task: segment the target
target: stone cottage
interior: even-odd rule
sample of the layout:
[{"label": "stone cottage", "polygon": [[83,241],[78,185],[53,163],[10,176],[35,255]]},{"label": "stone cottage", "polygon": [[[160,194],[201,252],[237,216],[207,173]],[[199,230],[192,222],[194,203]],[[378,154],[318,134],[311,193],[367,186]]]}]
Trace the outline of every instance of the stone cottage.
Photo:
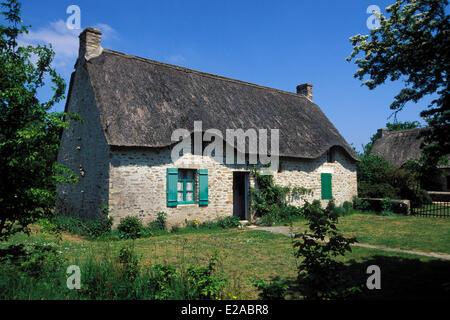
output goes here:
[{"label": "stone cottage", "polygon": [[[389,131],[386,129],[378,129],[377,135],[370,153],[382,156],[395,167],[400,168],[404,166],[409,160],[415,160],[421,158],[421,147],[424,142],[424,133],[431,128],[428,127],[423,127],[404,130],[393,131]],[[434,176],[429,178],[422,187],[426,188],[429,191],[437,191],[450,192],[450,165],[442,165],[438,167],[442,170],[442,176]]]},{"label": "stone cottage", "polygon": [[[101,47],[101,31],[88,27],[80,35],[79,56],[71,79],[65,112],[80,114],[83,122],[72,121],[69,128],[63,131],[58,161],[79,173],[79,183],[72,185],[59,185],[57,211],[61,214],[95,217],[105,207],[116,224],[125,216],[137,216],[145,222],[154,220],[159,210],[167,213],[168,225],[182,224],[186,218],[204,221],[234,215],[244,220],[251,219],[249,189],[254,183],[251,175],[250,152],[244,152],[245,161],[224,164],[216,158],[195,152],[183,152],[174,162],[173,151],[178,142],[174,142],[172,136],[177,129],[183,129],[190,134],[194,132],[194,124],[201,122],[203,131],[213,129],[224,134],[228,130],[279,129],[279,148],[277,155],[279,164],[273,178],[278,185],[309,188],[313,191],[306,200],[319,199],[325,203],[333,197],[338,204],[352,199],[357,193],[356,164],[359,158],[312,99],[312,86],[308,84],[298,86],[296,94],[112,51]],[[300,205],[306,199],[291,199],[294,204]]]}]

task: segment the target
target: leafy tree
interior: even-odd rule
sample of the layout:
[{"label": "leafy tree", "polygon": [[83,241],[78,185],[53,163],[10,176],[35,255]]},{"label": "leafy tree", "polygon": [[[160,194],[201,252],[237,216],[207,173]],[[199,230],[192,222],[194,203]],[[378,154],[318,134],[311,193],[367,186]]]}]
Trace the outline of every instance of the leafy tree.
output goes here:
[{"label": "leafy tree", "polygon": [[[27,225],[41,218],[51,215],[56,197],[56,183],[76,181],[74,174],[68,169],[56,163],[61,130],[69,125],[64,119],[73,119],[77,117],[64,113],[49,112],[52,107],[64,98],[65,84],[63,80],[51,66],[54,54],[50,46],[18,46],[18,36],[28,32],[29,26],[22,25],[21,14],[21,5],[15,0],[10,0],[1,3],[1,7],[6,10],[1,12],[9,26],[0,25],[0,178],[0,240],[6,239],[15,232],[27,229]],[[44,84],[46,77],[53,83],[53,95],[48,101],[42,102],[38,100],[38,91]]]},{"label": "leafy tree", "polygon": [[384,157],[377,155],[367,155],[360,158],[361,161],[358,164],[358,183],[363,182],[370,184],[375,184],[381,182],[386,181],[386,174],[389,170],[394,168]]},{"label": "leafy tree", "polygon": [[417,164],[412,162],[401,168],[396,168],[389,163],[386,159],[378,155],[367,154],[361,157],[357,167],[358,193],[359,197],[366,198],[380,198],[403,199],[407,199],[411,200],[413,204],[418,206],[431,201],[430,197],[426,191],[421,189],[419,183],[421,175],[421,169],[413,166]]},{"label": "leafy tree", "polygon": [[359,68],[355,74],[355,78],[362,80],[367,77],[363,84],[372,90],[387,81],[404,80],[405,86],[395,97],[390,107],[394,112],[399,112],[404,108],[407,102],[417,102],[427,95],[435,94],[437,98],[433,100],[421,114],[432,128],[426,135],[424,151],[429,155],[427,160],[436,164],[443,155],[450,154],[450,88],[448,73],[450,66],[450,16],[445,13],[448,0],[398,0],[386,9],[390,17],[379,16],[380,22],[380,27],[371,31],[369,35],[357,35],[350,38],[354,49],[347,61],[355,59],[355,63]]}]

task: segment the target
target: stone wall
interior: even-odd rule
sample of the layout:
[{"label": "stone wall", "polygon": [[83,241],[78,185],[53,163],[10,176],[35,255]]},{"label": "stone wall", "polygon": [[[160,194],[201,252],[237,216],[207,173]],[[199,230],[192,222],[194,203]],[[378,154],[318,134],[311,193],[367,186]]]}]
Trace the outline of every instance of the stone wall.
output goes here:
[{"label": "stone wall", "polygon": [[[138,216],[146,223],[156,219],[158,211],[166,211],[169,225],[183,225],[185,218],[205,221],[233,215],[233,171],[250,171],[245,165],[223,165],[210,158],[188,154],[182,157],[175,163],[171,163],[170,149],[166,149],[142,151],[113,151],[111,156],[110,179],[109,210],[116,224],[123,218],[127,216]],[[335,163],[326,163],[326,155],[315,160],[310,161],[302,160],[281,160],[281,170],[274,177],[275,183],[285,186],[310,188],[314,192],[309,196],[292,199],[293,205],[302,205],[305,200],[321,199],[321,173],[332,173],[333,195],[337,204],[352,200],[353,195],[357,195],[356,166],[342,152],[337,152]],[[175,208],[169,208],[166,204],[166,168],[208,169],[209,195],[209,206],[201,206],[197,204],[187,205],[179,205]],[[324,206],[328,201],[322,200]],[[250,185],[254,185],[251,178]]]},{"label": "stone wall", "polygon": [[321,173],[332,173],[332,194],[336,204],[339,205],[346,201],[352,201],[352,197],[357,195],[357,187],[356,164],[347,157],[340,149],[336,149],[335,154],[335,161],[332,163],[328,163],[326,153],[317,159],[311,160],[289,160],[285,159],[281,161],[280,170],[274,177],[275,183],[282,186],[301,187],[307,188],[312,190],[312,194],[308,196],[291,198],[291,204],[298,206],[302,206],[305,200],[310,202],[315,199],[321,200],[322,203],[323,206],[327,206],[328,200],[322,200],[321,199]]},{"label": "stone wall", "polygon": [[[185,218],[203,221],[211,220],[232,215],[233,211],[233,196],[232,189],[233,183],[232,174],[233,170],[247,170],[242,166],[225,166],[213,161],[210,157],[196,156],[189,154],[182,157],[175,163],[171,163],[171,150],[166,148],[156,151],[116,151],[112,153],[110,172],[110,188],[109,205],[110,213],[116,223],[126,216],[137,216],[146,222],[156,219],[158,211],[165,211],[168,215],[168,223],[172,225],[176,224],[183,225]],[[167,168],[204,169],[208,169],[209,201],[209,206],[200,206],[196,204],[179,205],[175,208],[168,208],[166,202],[166,180]]]},{"label": "stone wall", "polygon": [[109,149],[101,126],[100,117],[95,101],[93,92],[87,72],[82,65],[78,65],[72,81],[72,86],[67,107],[67,113],[78,113],[84,122],[76,121],[71,121],[69,128],[63,131],[62,139],[58,156],[58,161],[73,170],[79,176],[79,183],[71,185],[65,184],[58,186],[58,198],[56,206],[57,214],[82,216],[93,218],[99,215],[101,206],[108,204],[109,184]]}]

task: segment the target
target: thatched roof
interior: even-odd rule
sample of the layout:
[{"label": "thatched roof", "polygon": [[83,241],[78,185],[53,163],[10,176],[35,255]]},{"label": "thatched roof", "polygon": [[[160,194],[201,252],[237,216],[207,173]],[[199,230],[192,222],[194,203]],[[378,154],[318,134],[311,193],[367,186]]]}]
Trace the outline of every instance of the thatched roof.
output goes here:
[{"label": "thatched roof", "polygon": [[405,130],[396,131],[378,130],[378,139],[373,144],[371,153],[380,155],[387,159],[392,164],[397,167],[400,167],[405,164],[408,160],[415,159],[419,159],[421,155],[421,145],[424,139],[422,135],[425,130],[429,130],[429,128],[417,128]]},{"label": "thatched roof", "polygon": [[94,91],[107,141],[111,146],[122,147],[162,147],[172,145],[171,136],[173,131],[178,128],[183,128],[193,131],[194,121],[203,121],[203,130],[211,128],[219,129],[225,137],[225,129],[280,129],[280,156],[296,157],[313,159],[323,155],[331,146],[339,146],[345,150],[351,159],[358,160],[357,155],[327,118],[318,106],[304,96],[223,77],[103,49],[100,55],[85,62]]}]

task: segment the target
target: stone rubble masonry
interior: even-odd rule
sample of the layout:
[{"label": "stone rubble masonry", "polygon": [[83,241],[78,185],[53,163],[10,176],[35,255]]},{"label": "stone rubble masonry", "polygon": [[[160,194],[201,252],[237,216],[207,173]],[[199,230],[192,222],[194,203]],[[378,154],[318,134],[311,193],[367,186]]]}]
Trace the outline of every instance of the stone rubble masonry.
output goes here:
[{"label": "stone rubble masonry", "polygon": [[[243,165],[227,165],[221,164],[208,157],[186,154],[173,164],[171,160],[171,150],[167,148],[157,151],[119,151],[111,153],[109,205],[110,213],[116,222],[127,216],[137,216],[145,222],[155,220],[159,211],[167,212],[168,225],[183,225],[186,217],[190,220],[197,219],[204,221],[216,219],[233,215],[233,171],[251,171]],[[274,179],[275,183],[282,186],[301,187],[312,189],[312,195],[289,198],[290,203],[299,206],[303,205],[305,200],[310,201],[321,198],[321,173],[332,173],[332,181],[333,195],[337,204],[341,204],[345,201],[351,201],[353,196],[357,194],[355,165],[348,160],[346,156],[338,152],[336,156],[337,161],[333,163],[326,163],[326,155],[313,161],[291,160],[281,160],[282,171],[275,174]],[[167,168],[208,169],[209,202],[208,206],[190,205],[179,205],[175,208],[169,208],[166,204],[166,176]],[[321,200],[323,206],[329,201]],[[253,177],[249,185],[254,186]]]},{"label": "stone rubble masonry", "polygon": [[87,60],[99,56],[103,50],[101,46],[101,36],[102,34],[100,30],[94,28],[88,27],[79,35],[80,41],[79,53],[79,57],[83,57]]}]

